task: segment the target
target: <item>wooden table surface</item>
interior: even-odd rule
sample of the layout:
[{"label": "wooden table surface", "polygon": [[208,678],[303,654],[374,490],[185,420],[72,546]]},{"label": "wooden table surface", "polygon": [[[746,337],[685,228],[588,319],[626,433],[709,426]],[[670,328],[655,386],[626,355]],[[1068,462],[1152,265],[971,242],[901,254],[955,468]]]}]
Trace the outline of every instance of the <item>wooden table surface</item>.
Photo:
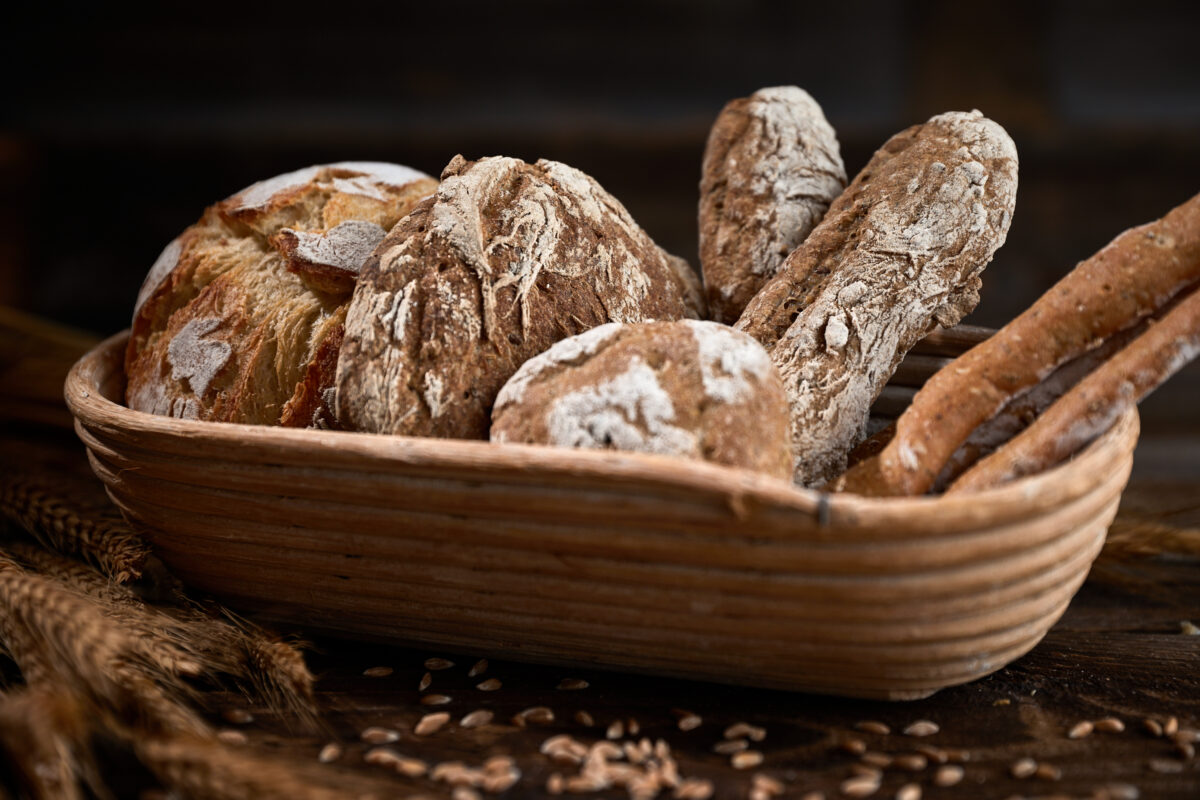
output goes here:
[{"label": "wooden table surface", "polygon": [[[867,763],[886,764],[877,797],[895,797],[906,784],[919,784],[925,798],[1091,797],[1200,798],[1200,765],[1184,738],[1200,726],[1200,637],[1192,624],[1200,622],[1200,481],[1135,478],[1126,493],[1107,548],[1062,620],[1033,652],[988,678],[911,703],[870,702],[649,677],[493,661],[474,676],[468,673],[483,654],[417,650],[318,637],[306,656],[315,674],[323,727],[308,731],[233,692],[211,691],[201,699],[216,725],[243,732],[246,748],[312,764],[331,741],[342,751],[331,766],[388,778],[399,795],[450,795],[446,781],[400,776],[386,766],[366,763],[362,731],[375,726],[397,733],[390,750],[428,765],[457,761],[476,768],[495,755],[512,756],[522,776],[504,797],[541,797],[581,769],[539,753],[545,741],[562,733],[587,746],[612,735],[622,742],[665,740],[682,776],[711,781],[717,798],[808,797],[844,797],[843,784]],[[60,429],[9,424],[0,440],[9,470],[41,471],[100,493],[100,483],[88,476],[83,447]],[[731,755],[713,752],[729,726],[741,722],[762,728],[766,736],[746,746],[762,755],[762,763],[736,770]],[[938,786],[937,763],[921,764],[921,747],[927,762],[944,756],[964,769],[958,785]],[[425,714],[448,711],[451,722],[431,735],[417,736],[413,727]],[[1124,731],[1097,730],[1075,739],[1069,733],[1080,721],[1121,720]],[[130,773],[114,779],[121,792],[136,796],[153,782]],[[494,712],[491,724],[467,729],[458,722],[478,708]],[[902,732],[917,719],[935,722],[939,731],[921,738]],[[1042,769],[1032,777],[1013,777],[1014,763],[1033,758]],[[513,718],[532,706],[551,709],[553,721],[535,715],[521,726]],[[886,734],[858,729],[862,721],[882,722],[891,730]],[[437,693],[450,698],[444,705],[424,705],[421,699]],[[430,671],[428,658],[447,658],[454,666]],[[1162,726],[1186,731],[1174,739],[1155,733]],[[254,717],[250,723],[230,724],[244,708]],[[477,687],[490,677],[501,682],[492,692]],[[561,688],[565,679],[587,682],[585,688]],[[598,796],[624,797],[623,789],[609,789]]]}]

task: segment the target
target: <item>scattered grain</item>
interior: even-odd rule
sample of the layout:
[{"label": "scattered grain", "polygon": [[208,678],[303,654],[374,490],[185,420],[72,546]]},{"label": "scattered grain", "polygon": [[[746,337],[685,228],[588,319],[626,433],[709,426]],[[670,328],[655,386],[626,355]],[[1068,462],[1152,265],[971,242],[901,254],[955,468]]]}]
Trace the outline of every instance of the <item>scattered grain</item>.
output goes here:
[{"label": "scattered grain", "polygon": [[781,795],[784,791],[784,786],[782,782],[771,776],[761,773],[756,773],[752,778],[752,785],[756,788],[761,789],[770,795]]},{"label": "scattered grain", "polygon": [[714,785],[710,780],[692,778],[681,781],[674,791],[672,796],[678,800],[709,800],[714,792]]},{"label": "scattered grain", "polygon": [[496,678],[490,678],[476,685],[476,688],[481,691],[496,691],[502,687],[502,682]]},{"label": "scattered grain", "polygon": [[1169,737],[1174,735],[1179,730],[1179,725],[1177,717],[1171,715],[1162,725],[1163,734]]},{"label": "scattered grain", "polygon": [[432,672],[425,672],[420,681],[418,687],[418,692],[423,692],[429,688],[432,683]]},{"label": "scattered grain", "polygon": [[588,711],[584,710],[578,710],[573,717],[575,722],[586,727],[594,727],[595,723],[594,719]]},{"label": "scattered grain", "polygon": [[1037,762],[1031,758],[1023,758],[1014,762],[1010,767],[1010,773],[1014,778],[1023,779],[1033,776],[1037,772],[1038,766]]},{"label": "scattered grain", "polygon": [[557,685],[557,690],[571,691],[587,689],[590,685],[588,681],[576,678],[563,678]]},{"label": "scattered grain", "polygon": [[1194,758],[1196,754],[1195,747],[1191,742],[1186,741],[1182,741],[1174,737],[1172,737],[1178,752],[1185,760],[1190,760]]},{"label": "scattered grain", "polygon": [[766,736],[766,729],[743,722],[738,722],[726,728],[724,732],[724,738],[728,739],[747,738],[755,742],[760,742],[764,740]]},{"label": "scattered grain", "polygon": [[891,733],[890,727],[881,722],[873,720],[858,721],[854,726],[857,730],[868,733],[880,735],[887,735]]},{"label": "scattered grain", "polygon": [[565,781],[565,788],[572,793],[587,793],[601,791],[611,787],[611,780],[604,774],[597,772],[592,772],[571,776]]},{"label": "scattered grain", "polygon": [[374,745],[378,745],[396,742],[400,737],[397,731],[380,727],[374,726],[366,729],[361,732],[361,739],[368,744]]},{"label": "scattered grain", "polygon": [[850,764],[850,770],[853,775],[873,777],[881,781],[884,773],[881,769],[871,766],[863,764]]},{"label": "scattered grain", "polygon": [[940,731],[940,727],[935,723],[929,720],[917,720],[906,727],[903,732],[907,735],[915,737],[924,737],[936,734]]},{"label": "scattered grain", "polygon": [[474,728],[483,726],[488,724],[494,719],[494,712],[484,709],[480,709],[471,712],[464,716],[459,723],[462,728]]},{"label": "scattered grain", "polygon": [[1094,725],[1091,721],[1085,720],[1077,723],[1070,729],[1067,735],[1068,739],[1080,739],[1088,736],[1094,731]]},{"label": "scattered grain", "polygon": [[763,762],[763,755],[760,751],[746,750],[732,754],[730,764],[735,769],[742,770],[752,768],[759,765]]},{"label": "scattered grain", "polygon": [[1155,758],[1148,761],[1148,766],[1151,771],[1161,774],[1177,774],[1182,772],[1184,766],[1183,762],[1176,760],[1159,758]]},{"label": "scattered grain", "polygon": [[1109,717],[1098,720],[1094,722],[1094,730],[1102,732],[1122,732],[1126,729],[1123,721],[1114,717]]},{"label": "scattered grain", "polygon": [[1187,620],[1182,620],[1180,624],[1181,633],[1185,635],[1200,635],[1200,627]]},{"label": "scattered grain", "polygon": [[621,720],[617,720],[611,723],[606,732],[606,738],[610,740],[617,740],[623,738],[624,734],[624,725]]},{"label": "scattered grain", "polygon": [[364,755],[364,762],[374,765],[394,767],[401,758],[400,754],[390,748],[384,747],[376,747],[367,751]]},{"label": "scattered grain", "polygon": [[826,800],[826,797],[824,793],[819,791],[811,791],[802,796],[799,800]]},{"label": "scattered grain", "polygon": [[454,662],[443,658],[428,658],[424,663],[424,665],[427,670],[436,671],[449,669],[454,666]]},{"label": "scattered grain", "polygon": [[993,704],[994,707],[1000,707],[1007,706],[1011,705],[1011,699],[1007,698],[1001,698],[994,701]]},{"label": "scattered grain", "polygon": [[852,798],[865,798],[875,793],[879,790],[881,782],[878,778],[867,776],[856,776],[844,780],[840,785],[840,790],[842,794]]},{"label": "scattered grain", "polygon": [[443,694],[429,694],[424,696],[420,700],[420,704],[429,706],[438,705],[444,705],[452,702],[452,698]]},{"label": "scattered grain", "polygon": [[582,763],[590,751],[586,746],[565,734],[561,734],[546,739],[540,747],[540,752],[557,761],[564,761],[576,764]]},{"label": "scattered grain", "polygon": [[385,677],[390,676],[393,672],[393,668],[389,666],[376,666],[364,670],[362,674],[367,677]]},{"label": "scattered grain", "polygon": [[1155,720],[1150,718],[1143,719],[1143,728],[1153,736],[1160,737],[1163,735],[1163,728],[1161,724]]},{"label": "scattered grain", "polygon": [[627,719],[626,728],[628,735],[632,737],[637,736],[640,732],[640,726],[638,722],[635,718],[631,717]]},{"label": "scattered grain", "polygon": [[925,756],[931,763],[944,764],[950,761],[948,751],[928,745],[921,745],[915,748],[917,752]]},{"label": "scattered grain", "polygon": [[513,717],[513,722],[523,727],[526,723],[538,724],[550,724],[554,722],[555,718],[554,712],[550,708],[543,706],[534,706],[523,710]]},{"label": "scattered grain", "polygon": [[948,748],[944,752],[948,761],[958,763],[964,763],[970,761],[970,752],[962,749]]},{"label": "scattered grain", "polygon": [[331,763],[340,759],[343,753],[343,749],[338,743],[330,742],[323,747],[318,754],[317,759],[320,763]]},{"label": "scattered grain", "polygon": [[690,731],[700,727],[703,721],[699,715],[694,714],[690,714],[679,719],[677,725],[681,731]]},{"label": "scattered grain", "polygon": [[481,800],[481,796],[478,791],[470,787],[461,785],[455,787],[452,792],[452,800]]},{"label": "scattered grain", "polygon": [[736,740],[724,740],[714,745],[712,751],[718,754],[727,755],[748,749],[750,743],[745,739],[738,739]]},{"label": "scattered grain", "polygon": [[254,721],[254,717],[248,710],[240,709],[229,709],[222,712],[221,716],[227,723],[241,725],[250,723]]},{"label": "scattered grain", "polygon": [[438,712],[425,715],[420,719],[414,727],[414,734],[421,736],[431,735],[444,726],[450,720],[450,714],[447,712]]},{"label": "scattered grain", "polygon": [[399,773],[406,776],[415,778],[424,776],[428,770],[428,765],[423,761],[419,759],[405,756],[400,756],[394,764],[394,769]]},{"label": "scattered grain", "polygon": [[919,753],[911,753],[894,757],[893,762],[895,766],[906,771],[917,772],[924,770],[928,765],[928,761],[927,757]]},{"label": "scattered grain", "polygon": [[935,772],[934,779],[934,783],[940,787],[948,787],[956,785],[961,782],[965,774],[963,767],[956,765],[943,765]]},{"label": "scattered grain", "polygon": [[867,750],[866,742],[860,739],[854,738],[849,738],[839,743],[839,748],[844,751],[853,755],[863,755]]},{"label": "scattered grain", "polygon": [[1175,741],[1184,741],[1194,743],[1200,743],[1200,731],[1189,728],[1179,728],[1172,737]]},{"label": "scattered grain", "polygon": [[1139,800],[1140,796],[1140,790],[1135,786],[1131,784],[1119,783],[1111,783],[1097,789],[1096,800]]},{"label": "scattered grain", "polygon": [[561,773],[555,772],[548,776],[545,786],[547,793],[553,795],[561,795],[565,787],[565,779]]},{"label": "scattered grain", "polygon": [[1042,763],[1036,767],[1035,776],[1040,779],[1051,781],[1060,781],[1062,776],[1062,771],[1058,766]]},{"label": "scattered grain", "polygon": [[244,745],[248,743],[248,738],[245,733],[237,730],[229,729],[224,729],[217,732],[216,738],[224,744],[239,746]]},{"label": "scattered grain", "polygon": [[922,794],[922,790],[920,785],[915,783],[910,783],[902,786],[897,792],[895,796],[895,800],[921,800]]},{"label": "scattered grain", "polygon": [[892,756],[880,752],[872,751],[868,751],[861,756],[861,761],[866,764],[875,767],[885,769],[892,765],[893,760]]}]

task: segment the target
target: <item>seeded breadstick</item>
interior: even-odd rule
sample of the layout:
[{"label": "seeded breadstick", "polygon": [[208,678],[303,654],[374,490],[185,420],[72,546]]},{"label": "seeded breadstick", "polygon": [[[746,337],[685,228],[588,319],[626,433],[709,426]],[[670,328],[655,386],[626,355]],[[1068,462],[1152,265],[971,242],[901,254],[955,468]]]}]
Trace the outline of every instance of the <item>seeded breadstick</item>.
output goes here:
[{"label": "seeded breadstick", "polygon": [[897,421],[897,434],[877,458],[864,462],[840,481],[846,491],[879,496],[915,495],[928,491],[950,458],[977,427],[999,412],[1012,398],[1040,382],[1056,368],[1157,311],[1184,288],[1200,279],[1200,194],[1156,221],[1124,232],[1103,249],[1079,265],[1014,321],[932,377],[916,396],[910,409]]},{"label": "seeded breadstick", "polygon": [[1115,419],[1143,398],[1200,353],[1200,289],[1193,291],[1175,308],[1056,402],[1029,427],[1003,447],[979,462],[951,485],[948,493],[977,490],[995,486],[1058,464],[1109,427]]}]

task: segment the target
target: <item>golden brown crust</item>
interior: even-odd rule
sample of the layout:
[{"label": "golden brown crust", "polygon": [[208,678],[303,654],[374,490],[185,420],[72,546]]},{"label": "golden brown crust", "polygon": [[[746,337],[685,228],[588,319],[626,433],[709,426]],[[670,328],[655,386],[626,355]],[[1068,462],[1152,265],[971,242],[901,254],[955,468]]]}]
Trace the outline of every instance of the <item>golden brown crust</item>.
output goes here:
[{"label": "golden brown crust", "polygon": [[1196,289],[1117,354],[1101,365],[1053,404],[1027,428],[998,450],[977,463],[950,486],[948,494],[989,488],[1056,466],[1109,428],[1115,420],[1200,353],[1200,289]]},{"label": "golden brown crust", "polygon": [[872,477],[848,483],[847,490],[890,495],[921,494],[929,489],[953,453],[977,427],[997,413],[1011,398],[1033,386],[1066,361],[1076,358],[1125,328],[1154,313],[1182,289],[1200,279],[1200,198],[1199,194],[1155,222],[1126,231],[1071,272],[1016,319],[987,341],[957,359],[951,368],[937,373],[915,397],[911,409],[898,420],[896,437],[880,455]]},{"label": "golden brown crust", "polygon": [[[256,184],[207,209],[199,221],[171,243],[151,270],[139,296],[126,355],[127,403],[136,410],[208,420],[278,425],[285,407],[294,397],[297,412],[307,396],[300,388],[309,377],[332,380],[328,362],[329,337],[339,328],[352,289],[356,258],[365,258],[371,250],[355,240],[391,225],[436,184],[432,179],[396,165],[355,162],[308,168]],[[289,414],[289,424],[301,424],[300,418]]]},{"label": "golden brown crust", "polygon": [[609,323],[560,342],[525,363],[499,393],[493,413],[491,441],[621,450],[687,457],[763,472],[785,480],[790,479],[789,412],[783,387],[764,349],[751,337],[714,322],[685,320],[627,325]]},{"label": "golden brown crust", "polygon": [[616,200],[585,174],[552,161],[529,164],[512,158],[490,158],[470,163],[459,155],[447,167],[437,194],[421,203],[390,232],[363,269],[348,315],[337,380],[340,421],[362,431],[460,438],[487,438],[490,410],[497,391],[522,363],[557,341],[610,321],[631,322],[699,315],[677,260],[659,249]]}]

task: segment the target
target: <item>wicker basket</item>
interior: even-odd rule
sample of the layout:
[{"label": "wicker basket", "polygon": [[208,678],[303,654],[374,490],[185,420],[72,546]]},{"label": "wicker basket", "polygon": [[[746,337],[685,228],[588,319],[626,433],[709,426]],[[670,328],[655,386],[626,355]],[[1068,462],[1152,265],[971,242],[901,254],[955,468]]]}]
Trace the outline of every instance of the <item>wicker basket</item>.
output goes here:
[{"label": "wicker basket", "polygon": [[795,690],[892,699],[917,698],[989,674],[1030,650],[1062,614],[1103,543],[1130,471],[1138,430],[1137,413],[1131,411],[1069,463],[996,490],[966,496],[880,500],[820,494],[745,471],[656,456],[186,421],[134,412],[122,406],[124,333],[107,340],[75,365],[66,383],[66,397],[97,474],[129,520],[149,537],[162,560],[186,582],[264,618],[342,634],[529,661],[596,666]]}]

